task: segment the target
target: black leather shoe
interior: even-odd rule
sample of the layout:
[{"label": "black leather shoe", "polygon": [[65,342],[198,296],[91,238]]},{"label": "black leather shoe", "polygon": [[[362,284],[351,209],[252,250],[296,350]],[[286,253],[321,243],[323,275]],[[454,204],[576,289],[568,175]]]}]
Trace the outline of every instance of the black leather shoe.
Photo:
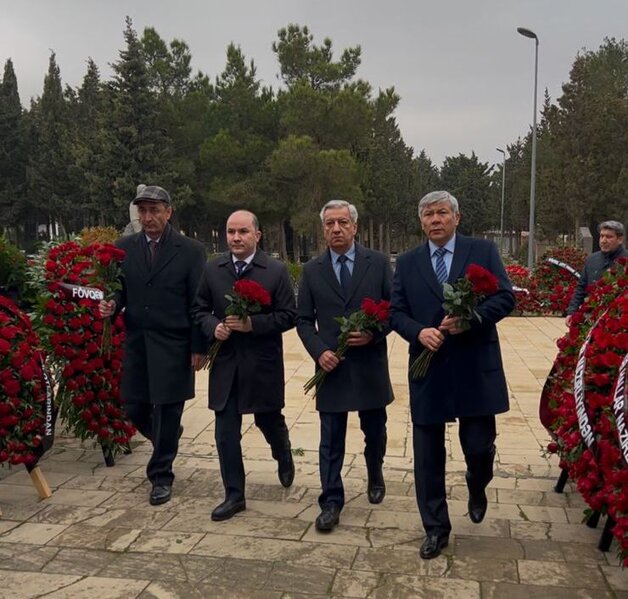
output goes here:
[{"label": "black leather shoe", "polygon": [[246,510],[246,503],[244,499],[238,500],[227,499],[212,511],[211,518],[214,521],[221,521],[229,519],[239,512]]},{"label": "black leather shoe", "polygon": [[172,489],[171,485],[153,485],[153,487],[149,497],[149,503],[152,505],[159,505],[163,504],[167,502],[171,499]]},{"label": "black leather shoe", "polygon": [[480,523],[484,519],[487,509],[487,497],[485,491],[482,491],[481,494],[470,494],[468,504],[469,518],[474,523]]},{"label": "black leather shoe", "polygon": [[380,504],[384,498],[386,491],[386,489],[381,466],[380,467],[369,472],[368,477],[368,482],[367,493],[368,499],[371,504]]},{"label": "black leather shoe", "polygon": [[280,453],[278,460],[278,477],[282,486],[287,488],[292,485],[295,475],[295,469],[291,451],[287,450]]},{"label": "black leather shoe", "polygon": [[439,536],[436,534],[428,534],[419,551],[421,559],[433,559],[440,555],[443,548],[447,547],[448,543],[448,536]]},{"label": "black leather shoe", "polygon": [[367,493],[368,497],[368,501],[372,504],[378,504],[382,502],[385,496],[386,490],[385,485],[369,485]]},{"label": "black leather shoe", "polygon": [[331,504],[324,507],[315,522],[315,526],[318,531],[325,532],[331,532],[339,522],[340,509],[337,505]]}]

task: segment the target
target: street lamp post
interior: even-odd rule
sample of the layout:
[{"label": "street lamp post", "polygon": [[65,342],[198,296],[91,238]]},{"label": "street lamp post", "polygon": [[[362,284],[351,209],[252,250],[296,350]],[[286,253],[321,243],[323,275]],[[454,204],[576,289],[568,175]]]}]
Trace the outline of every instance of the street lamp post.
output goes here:
[{"label": "street lamp post", "polygon": [[529,226],[528,251],[528,268],[532,270],[535,259],[535,182],[536,160],[537,114],[537,94],[538,72],[538,51],[539,41],[537,36],[533,31],[519,26],[516,31],[521,35],[535,40],[535,63],[534,86],[534,103],[532,138],[531,173],[530,188],[530,203]]},{"label": "street lamp post", "polygon": [[498,148],[495,149],[499,152],[502,153],[503,157],[502,175],[501,198],[501,205],[500,228],[500,255],[503,255],[504,229],[504,210],[505,188],[505,181],[506,163],[505,150]]}]

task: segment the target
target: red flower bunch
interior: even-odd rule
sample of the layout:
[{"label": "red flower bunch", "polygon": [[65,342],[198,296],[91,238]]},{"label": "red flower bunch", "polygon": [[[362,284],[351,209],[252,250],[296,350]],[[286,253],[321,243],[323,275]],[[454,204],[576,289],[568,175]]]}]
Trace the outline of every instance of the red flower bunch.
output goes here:
[{"label": "red flower bunch", "polygon": [[537,296],[538,283],[536,279],[532,277],[529,269],[518,264],[510,264],[505,267],[506,271],[513,286],[513,290],[516,300],[515,312],[521,314],[538,314],[542,312],[542,308]]},{"label": "red flower bunch", "polygon": [[[84,248],[86,252],[90,252],[93,258],[94,276],[94,283],[98,288],[102,288],[105,300],[109,300],[114,299],[116,292],[121,289],[121,279],[122,273],[121,264],[125,256],[125,251],[111,244],[105,244],[95,243]],[[103,322],[103,330],[101,344],[101,353],[109,354],[112,346],[112,327],[111,318],[106,318]]]},{"label": "red flower bunch", "polygon": [[[349,334],[353,332],[367,332],[382,331],[389,318],[390,302],[386,300],[376,301],[370,298],[365,298],[361,303],[361,309],[352,313],[347,317],[338,317],[335,319],[340,325],[340,333],[338,337],[338,345],[334,355],[340,359],[343,357],[349,348],[348,344]],[[325,379],[327,374],[324,370],[318,369],[313,377],[307,381],[303,388],[306,394],[313,388],[317,389],[321,386]]]},{"label": "red flower bunch", "polygon": [[33,330],[30,320],[12,301],[0,295],[0,463],[33,465],[38,460],[37,451],[43,441],[45,417],[44,413],[45,397],[45,385],[42,372],[42,355],[38,337]]},{"label": "red flower bunch", "polygon": [[[224,311],[227,316],[236,315],[243,321],[252,314],[259,313],[263,308],[271,305],[271,295],[264,287],[255,281],[244,279],[240,279],[235,282],[231,293],[225,294],[225,298],[230,302]],[[223,342],[216,339],[212,344],[202,363],[202,368],[208,369],[210,375],[217,355]]]},{"label": "red flower bunch", "polygon": [[87,297],[71,297],[61,283],[104,289],[108,284],[100,276],[100,264],[106,269],[118,264],[123,255],[115,246],[98,244],[82,247],[74,242],[67,242],[51,248],[43,258],[45,291],[41,314],[42,336],[49,351],[50,365],[58,390],[60,413],[68,428],[80,439],[92,438],[113,455],[125,447],[136,431],[126,417],[120,395],[120,381],[123,352],[124,333],[122,320],[118,317],[111,325],[111,348],[109,352],[102,353],[102,339],[105,326],[98,313],[98,300]]},{"label": "red flower bunch", "polygon": [[[481,323],[481,317],[476,308],[484,298],[497,292],[498,288],[498,281],[495,275],[480,265],[470,263],[464,276],[460,278],[451,285],[447,283],[443,283],[443,308],[448,316],[459,318],[459,327],[464,330],[468,330],[474,318]],[[425,378],[434,353],[426,347],[410,367],[410,375],[414,378]]]},{"label": "red flower bunch", "polygon": [[[558,341],[559,352],[542,401],[547,402],[552,418],[550,429],[555,438],[548,450],[557,452],[561,459],[561,467],[567,468],[579,491],[591,509],[608,513],[615,521],[613,532],[619,543],[625,565],[628,565],[628,464],[623,460],[615,415],[613,411],[613,399],[618,369],[628,350],[628,276],[627,263],[618,264],[593,286],[587,302],[573,315],[569,332]],[[584,374],[584,402],[586,417],[591,428],[592,446],[587,446],[580,429],[574,387],[574,378],[580,350],[588,335],[589,339],[584,355],[586,362]]]},{"label": "red flower bunch", "polygon": [[582,271],[586,257],[585,251],[572,247],[559,247],[548,250],[541,258],[534,272],[534,278],[536,282],[536,295],[541,305],[544,314],[555,314],[564,315],[578,281],[578,274]]},{"label": "red flower bunch", "polygon": [[234,295],[228,297],[232,303],[230,309],[234,312],[227,312],[230,314],[241,315],[236,311],[241,301],[247,314],[254,312],[258,312],[260,308],[252,308],[258,303],[260,307],[271,305],[271,297],[269,292],[261,285],[255,281],[244,279],[239,279],[233,286]]},{"label": "red flower bunch", "polygon": [[488,270],[476,264],[470,264],[466,272],[465,277],[471,282],[471,290],[475,296],[486,296],[494,294],[498,289],[498,281],[496,276]]}]

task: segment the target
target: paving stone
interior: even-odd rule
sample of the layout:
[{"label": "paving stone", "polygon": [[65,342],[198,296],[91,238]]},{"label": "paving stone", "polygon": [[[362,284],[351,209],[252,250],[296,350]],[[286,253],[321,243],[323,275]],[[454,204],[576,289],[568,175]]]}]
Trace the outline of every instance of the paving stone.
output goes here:
[{"label": "paving stone", "polygon": [[140,534],[129,546],[130,551],[162,553],[172,553],[176,554],[187,553],[204,537],[202,533],[167,531],[144,530]]},{"label": "paving stone", "polygon": [[91,506],[97,506],[113,495],[112,491],[105,491],[72,489],[60,488],[45,502],[49,505],[58,505]]},{"label": "paving stone", "polygon": [[482,583],[482,599],[528,599],[532,598],[537,599],[613,599],[613,595],[607,591],[599,589],[587,589],[565,588],[524,584],[494,583]]},{"label": "paving stone", "polygon": [[314,543],[346,545],[356,547],[372,547],[368,537],[368,530],[362,527],[350,526],[345,525],[341,513],[340,518],[340,524],[336,527],[332,533],[320,532],[316,529],[314,525],[310,526],[303,538],[304,541],[308,541]]},{"label": "paving stone", "polygon": [[372,572],[410,574],[419,574],[425,576],[443,576],[448,568],[447,555],[451,554],[451,547],[447,547],[439,557],[431,560],[421,560],[417,551],[410,552],[391,548],[359,549],[352,569]]},{"label": "paving stone", "polygon": [[23,571],[31,571],[35,572],[40,570],[57,555],[59,549],[55,547],[51,547],[18,543],[0,543],[0,569],[4,570]]},{"label": "paving stone", "polygon": [[610,587],[616,591],[624,591],[628,592],[628,570],[620,568],[622,566],[612,566],[602,565],[600,567]]},{"label": "paving stone", "polygon": [[80,576],[93,576],[108,568],[115,558],[117,554],[113,552],[85,549],[51,548],[58,552],[45,566],[42,571],[50,573],[69,574]]},{"label": "paving stone", "polygon": [[517,563],[514,559],[509,560],[494,558],[466,557],[459,557],[455,555],[450,571],[451,576],[458,579],[484,581],[507,582],[518,582]]},{"label": "paving stone", "polygon": [[454,555],[457,557],[471,557],[487,559],[508,559],[506,560],[521,559],[526,557],[524,546],[518,540],[505,538],[501,539],[497,542],[491,537],[483,537],[465,536],[456,534],[455,539],[455,548]]},{"label": "paving stone", "polygon": [[47,595],[46,598],[57,599],[92,599],[97,596],[100,599],[135,599],[149,585],[150,581],[146,580],[142,581],[127,579],[119,579],[99,577],[87,577],[61,589]]},{"label": "paving stone", "polygon": [[209,532],[219,534],[250,536],[269,538],[298,540],[302,538],[309,525],[301,520],[285,518],[268,518],[250,517],[248,510],[240,516],[223,522],[214,522],[209,517],[199,518],[197,514],[180,513],[173,518],[163,527],[165,530],[195,532]]},{"label": "paving stone", "polygon": [[44,545],[64,531],[68,527],[64,525],[42,523],[24,523],[19,526],[8,531],[0,535],[0,543],[21,543],[39,545]]},{"label": "paving stone", "polygon": [[132,509],[128,510],[120,509],[115,509],[109,510],[102,514],[95,515],[85,521],[86,525],[108,528],[124,527],[127,528],[157,530],[162,528],[175,517],[175,514],[161,509],[152,509],[148,506],[144,509]]},{"label": "paving stone", "polygon": [[374,599],[396,599],[405,598],[428,599],[480,599],[480,584],[474,581],[468,581],[450,578],[442,579],[421,576],[394,575],[385,577],[380,584],[370,596]]},{"label": "paving stone", "polygon": [[62,524],[66,525],[75,524],[86,521],[90,518],[106,513],[105,508],[93,507],[58,505],[47,505],[46,507],[32,516],[29,520],[30,523],[39,523]]},{"label": "paving stone", "polygon": [[208,534],[192,549],[192,554],[245,559],[257,559],[262,555],[266,561],[288,562],[292,564],[333,567],[349,568],[358,549],[340,545],[319,544],[316,543],[266,539],[259,539],[252,537],[240,537],[225,535]]},{"label": "paving stone", "polygon": [[558,562],[547,562],[527,560],[519,560],[518,564],[520,580],[523,584],[594,589],[606,589],[605,581],[598,567],[588,564],[582,564]]},{"label": "paving stone", "polygon": [[366,598],[370,596],[378,585],[381,576],[379,573],[356,570],[338,570],[333,582],[332,594],[349,598]]},{"label": "paving stone", "polygon": [[270,590],[297,591],[303,593],[317,593],[325,595],[330,593],[335,574],[335,570],[331,568],[316,568],[308,566],[296,566],[289,564],[275,564],[269,575],[265,588]]},{"label": "paving stone", "polygon": [[97,549],[109,551],[123,551],[127,550],[131,543],[143,532],[139,529],[119,528],[106,529],[87,525],[81,523],[69,527],[52,541],[51,545],[62,547],[68,547],[92,549]]},{"label": "paving stone", "polygon": [[31,599],[57,590],[73,583],[80,579],[76,576],[55,574],[46,574],[38,573],[36,576],[29,572],[22,572],[2,571],[2,585],[0,588],[0,597],[3,599]]}]

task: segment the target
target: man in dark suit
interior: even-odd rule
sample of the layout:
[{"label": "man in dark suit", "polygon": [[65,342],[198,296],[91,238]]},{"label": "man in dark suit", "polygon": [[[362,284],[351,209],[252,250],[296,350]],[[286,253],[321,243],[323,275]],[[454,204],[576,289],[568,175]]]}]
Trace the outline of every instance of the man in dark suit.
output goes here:
[{"label": "man in dark suit", "polygon": [[[466,479],[469,492],[468,506],[470,519],[476,523],[482,522],[487,508],[486,487],[492,478],[496,432],[495,415],[509,410],[508,394],[501,358],[496,323],[510,313],[516,301],[496,247],[492,242],[469,238],[456,233],[460,217],[457,199],[447,192],[437,191],[426,195],[419,203],[419,218],[428,242],[398,257],[393,286],[391,316],[392,327],[409,343],[410,365],[425,348],[435,352],[425,379],[409,379],[413,435],[415,478],[417,502],[427,537],[420,550],[421,558],[435,558],[447,544],[451,528],[446,499],[445,474],[446,451],[444,440],[446,422],[459,420],[459,436],[467,466]],[[443,283],[457,281],[472,262],[486,268],[498,278],[499,290],[485,299],[476,309],[482,320],[472,322],[470,330],[463,331],[457,319],[446,315],[443,309]]]},{"label": "man in dark suit", "polygon": [[388,370],[386,335],[391,331],[387,324],[382,332],[351,332],[349,340],[349,349],[341,361],[335,354],[340,327],[335,317],[348,316],[359,309],[365,297],[377,301],[390,299],[392,273],[386,256],[355,243],[358,215],[355,207],[344,201],[331,201],[324,206],[320,214],[328,250],[305,265],[299,287],[298,302],[297,331],[306,349],[315,362],[317,369],[321,368],[328,374],[316,393],[316,407],[319,412],[321,427],[319,451],[319,466],[322,490],[319,500],[321,512],[314,523],[318,531],[331,531],[339,523],[339,515],[344,505],[344,491],[341,475],[344,457],[348,412],[357,410],[365,440],[365,454],[368,478],[367,493],[370,502],[376,504],[384,500],[385,488],[382,467],[386,449],[386,407],[393,399]]},{"label": "man in dark suit", "polygon": [[129,418],[141,433],[152,442],[153,452],[147,467],[147,476],[152,485],[149,501],[153,506],[170,501],[174,476],[172,465],[178,450],[178,443],[181,432],[180,423],[185,401],[194,396],[194,370],[200,366],[206,343],[200,329],[192,321],[191,308],[205,261],[205,250],[201,244],[176,232],[168,222],[172,214],[171,196],[162,187],[150,185],[139,189],[134,202],[138,209],[142,231],[119,239],[117,245],[127,253],[122,265],[123,287],[116,299],[99,303],[101,315],[106,318],[123,308],[126,332],[121,391]]},{"label": "man in dark suit", "polygon": [[[229,252],[208,262],[204,270],[195,304],[196,319],[209,339],[222,341],[222,345],[215,359],[209,382],[209,407],[216,412],[215,435],[226,499],[213,510],[211,517],[216,521],[226,520],[245,509],[245,476],[241,446],[242,414],[254,413],[254,421],[271,447],[273,458],[277,460],[279,482],[288,488],[294,480],[294,466],[288,432],[282,410],[284,406],[284,375],[282,333],[294,327],[295,311],[295,298],[289,275],[285,265],[269,256],[257,247],[261,234],[257,217],[249,211],[240,210],[233,213],[227,221],[226,232]],[[264,287],[271,295],[271,305],[243,320],[236,316],[224,316],[229,302],[225,297],[239,278],[255,281]]]},{"label": "man in dark suit", "polygon": [[568,306],[566,324],[570,325],[571,317],[580,307],[585,299],[588,286],[600,279],[604,272],[610,268],[617,259],[628,257],[628,252],[623,244],[624,236],[624,225],[617,221],[611,220],[602,222],[598,227],[600,235],[599,239],[600,251],[592,253],[586,260],[581,276]]}]

